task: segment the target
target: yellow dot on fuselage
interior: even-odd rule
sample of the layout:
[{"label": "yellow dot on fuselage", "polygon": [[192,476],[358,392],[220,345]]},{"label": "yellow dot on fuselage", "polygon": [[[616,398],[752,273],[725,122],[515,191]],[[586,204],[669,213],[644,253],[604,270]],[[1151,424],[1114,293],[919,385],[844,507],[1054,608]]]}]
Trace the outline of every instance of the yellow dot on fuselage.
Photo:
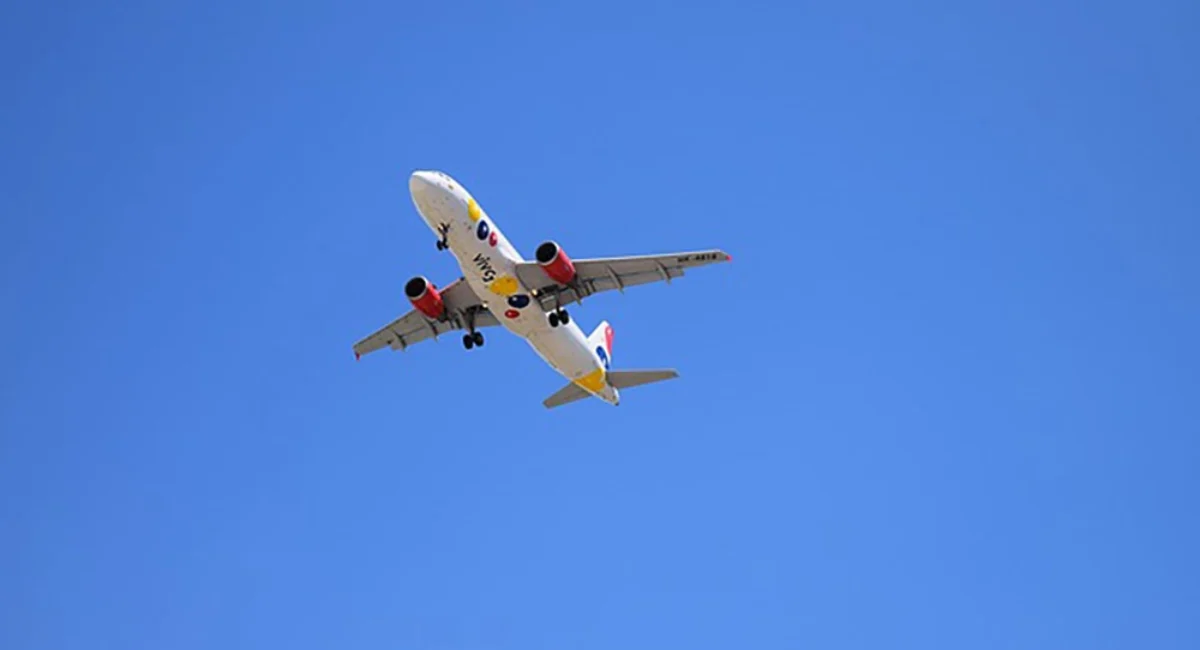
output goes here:
[{"label": "yellow dot on fuselage", "polygon": [[505,275],[500,277],[493,281],[489,287],[491,291],[499,295],[507,297],[513,295],[518,291],[519,285],[516,279],[510,276]]},{"label": "yellow dot on fuselage", "polygon": [[468,214],[471,221],[474,222],[478,221],[482,215],[482,210],[476,201],[472,198],[468,200]]}]

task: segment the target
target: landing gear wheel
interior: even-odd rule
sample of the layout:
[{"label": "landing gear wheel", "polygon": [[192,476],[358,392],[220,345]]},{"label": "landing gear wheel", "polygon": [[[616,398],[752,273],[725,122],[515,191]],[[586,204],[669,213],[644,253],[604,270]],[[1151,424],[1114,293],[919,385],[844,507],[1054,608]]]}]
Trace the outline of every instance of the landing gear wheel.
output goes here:
[{"label": "landing gear wheel", "polygon": [[435,243],[438,251],[446,250],[448,247],[448,243],[442,240],[440,240]]},{"label": "landing gear wheel", "polygon": [[474,346],[475,342],[474,338],[469,334],[463,335],[463,344],[466,350],[470,350]]},{"label": "landing gear wheel", "polygon": [[559,319],[562,324],[568,324],[570,321],[569,313],[565,310],[559,310]]},{"label": "landing gear wheel", "polygon": [[559,322],[558,314],[555,312],[551,312],[548,317],[550,326],[553,328],[558,326]]},{"label": "landing gear wheel", "polygon": [[483,334],[477,331],[471,335],[475,346],[480,347],[484,346],[484,339]]}]

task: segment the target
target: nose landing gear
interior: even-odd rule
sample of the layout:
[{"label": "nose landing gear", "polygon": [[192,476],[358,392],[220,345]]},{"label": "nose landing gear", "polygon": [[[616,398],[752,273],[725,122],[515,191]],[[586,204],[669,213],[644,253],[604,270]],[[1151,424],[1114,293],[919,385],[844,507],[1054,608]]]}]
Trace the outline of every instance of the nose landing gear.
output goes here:
[{"label": "nose landing gear", "polygon": [[449,249],[449,245],[447,240],[448,232],[450,228],[450,225],[446,223],[440,223],[437,229],[440,236],[440,238],[436,243],[437,250],[441,251]]}]

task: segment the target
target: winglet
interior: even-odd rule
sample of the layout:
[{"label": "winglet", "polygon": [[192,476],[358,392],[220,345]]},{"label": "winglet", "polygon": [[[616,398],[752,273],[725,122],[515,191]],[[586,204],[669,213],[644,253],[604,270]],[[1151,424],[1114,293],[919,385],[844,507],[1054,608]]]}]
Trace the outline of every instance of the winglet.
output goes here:
[{"label": "winglet", "polygon": [[355,351],[355,357],[356,361],[359,361],[361,357],[361,354],[357,351]]}]

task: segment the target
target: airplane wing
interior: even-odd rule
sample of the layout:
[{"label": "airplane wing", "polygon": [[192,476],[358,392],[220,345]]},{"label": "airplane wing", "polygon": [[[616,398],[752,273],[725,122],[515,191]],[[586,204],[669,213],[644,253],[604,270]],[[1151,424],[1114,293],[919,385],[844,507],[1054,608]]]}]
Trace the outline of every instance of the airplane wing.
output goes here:
[{"label": "airplane wing", "polygon": [[536,262],[527,262],[519,264],[516,272],[522,284],[535,290],[544,309],[551,310],[556,304],[565,305],[579,301],[583,298],[594,294],[615,289],[622,291],[629,287],[657,281],[669,281],[683,276],[686,269],[722,262],[731,261],[731,256],[720,250],[684,252],[667,254],[572,260],[576,271],[576,278],[571,286],[559,284],[545,274]]},{"label": "airplane wing", "polygon": [[356,357],[387,347],[396,350],[402,350],[416,343],[456,330],[466,330],[469,320],[473,317],[476,330],[500,324],[495,317],[484,305],[464,279],[460,278],[440,291],[446,310],[439,319],[431,319],[416,309],[411,310],[377,331],[357,342],[353,347]]}]

